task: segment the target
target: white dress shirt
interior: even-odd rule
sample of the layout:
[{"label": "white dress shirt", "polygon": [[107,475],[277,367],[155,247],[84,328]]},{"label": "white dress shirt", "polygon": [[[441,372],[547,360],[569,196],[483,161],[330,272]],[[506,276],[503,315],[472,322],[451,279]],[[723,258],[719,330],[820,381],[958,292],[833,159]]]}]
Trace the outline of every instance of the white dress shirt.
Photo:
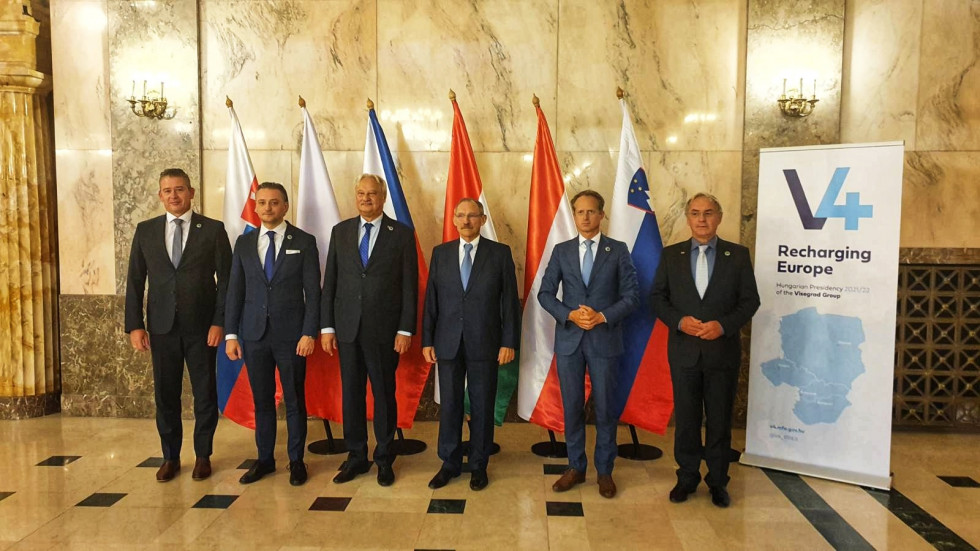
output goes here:
[{"label": "white dress shirt", "polygon": [[[579,234],[578,236],[579,242],[579,261],[580,269],[583,267],[585,255],[587,249],[586,242],[588,239]],[[600,239],[601,233],[598,233],[590,239],[593,241],[592,247],[593,257],[593,261],[596,259],[598,250],[598,244]]]},{"label": "white dress shirt", "polygon": [[284,220],[279,226],[270,230],[263,225],[258,230],[260,233],[257,240],[257,251],[261,265],[265,268],[265,256],[267,252],[269,244],[269,239],[267,235],[269,231],[275,232],[275,249],[276,253],[275,258],[279,258],[285,237],[285,232],[287,228],[287,224]]},{"label": "white dress shirt", "polygon": [[[458,262],[460,267],[462,267],[463,260],[465,256],[465,252],[464,245],[468,243],[464,239],[460,238],[459,240],[458,255]],[[470,253],[470,260],[475,263],[476,252],[479,244],[480,238],[478,234],[470,243],[473,247]]]},{"label": "white dress shirt", "polygon": [[186,245],[191,228],[191,223],[192,211],[188,209],[185,213],[178,217],[168,212],[166,215],[165,236],[165,245],[168,257],[173,259],[173,248],[172,246],[174,234],[176,230],[176,225],[173,221],[178,218],[183,221],[182,228],[182,243],[181,250],[183,251]]}]

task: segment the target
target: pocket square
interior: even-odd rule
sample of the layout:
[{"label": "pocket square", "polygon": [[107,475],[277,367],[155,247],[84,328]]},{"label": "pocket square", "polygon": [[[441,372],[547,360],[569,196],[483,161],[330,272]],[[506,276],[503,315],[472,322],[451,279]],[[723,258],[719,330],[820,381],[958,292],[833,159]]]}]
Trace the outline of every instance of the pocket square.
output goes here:
[{"label": "pocket square", "polygon": [[300,254],[302,251],[298,249],[286,249],[285,253],[288,255],[291,254]]}]

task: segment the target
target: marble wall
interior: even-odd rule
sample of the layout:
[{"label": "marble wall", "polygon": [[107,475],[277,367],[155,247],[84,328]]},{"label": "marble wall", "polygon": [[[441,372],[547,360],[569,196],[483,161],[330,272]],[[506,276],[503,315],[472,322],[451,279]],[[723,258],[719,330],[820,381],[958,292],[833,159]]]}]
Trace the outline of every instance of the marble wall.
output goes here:
[{"label": "marble wall", "polygon": [[[980,202],[971,182],[980,170],[976,161],[980,132],[980,84],[974,67],[980,45],[980,7],[955,0],[847,0],[820,0],[792,10],[796,3],[736,0],[501,0],[497,1],[417,0],[51,0],[52,38],[62,296],[62,328],[67,412],[81,414],[146,415],[148,358],[129,352],[120,307],[132,230],[138,221],[163,211],[155,196],[157,172],[169,165],[183,166],[195,181],[199,211],[221,218],[229,136],[228,96],[234,101],[259,180],[281,181],[296,194],[302,122],[297,99],[302,94],[314,119],[343,216],[354,215],[352,181],[361,171],[368,97],[374,101],[394,154],[425,252],[440,240],[452,121],[449,88],[454,89],[468,128],[500,238],[514,248],[519,271],[523,272],[528,192],[536,123],[531,97],[536,93],[549,122],[570,194],[589,187],[611,196],[621,121],[615,89],[624,87],[649,177],[665,243],[686,237],[682,206],[691,193],[705,189],[720,196],[727,213],[720,232],[725,238],[752,243],[753,169],[759,147],[805,136],[805,143],[906,140],[907,156],[902,247],[977,247]],[[782,120],[774,103],[784,77],[794,77],[816,75],[821,101],[814,116],[802,121]],[[167,97],[179,108],[173,121],[151,121],[133,116],[124,98],[143,81],[166,80]],[[75,335],[81,322],[97,326],[95,345]],[[767,33],[767,20],[800,32]],[[799,55],[805,49],[825,52],[813,58]]]}]

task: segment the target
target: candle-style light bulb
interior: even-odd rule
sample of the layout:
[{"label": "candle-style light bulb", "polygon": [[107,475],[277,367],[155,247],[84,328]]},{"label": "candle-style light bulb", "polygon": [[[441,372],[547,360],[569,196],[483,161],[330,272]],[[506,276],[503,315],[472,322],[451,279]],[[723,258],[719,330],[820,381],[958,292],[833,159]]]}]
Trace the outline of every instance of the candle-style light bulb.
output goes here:
[{"label": "candle-style light bulb", "polygon": [[816,99],[816,93],[817,81],[818,80],[814,79],[813,94],[812,99]]},{"label": "candle-style light bulb", "polygon": [[161,82],[160,99],[162,100],[164,97],[164,83],[162,80]]},{"label": "candle-style light bulb", "polygon": [[785,97],[786,93],[786,86],[787,80],[785,77],[783,80],[783,87],[782,96]]},{"label": "candle-style light bulb", "polygon": [[143,93],[143,99],[147,98],[146,97],[146,92],[147,82],[148,81],[144,80]]},{"label": "candle-style light bulb", "polygon": [[132,83],[131,91],[131,95],[130,98],[133,99],[134,99],[135,95],[135,80],[133,80]]},{"label": "candle-style light bulb", "polygon": [[799,97],[802,99],[804,96],[802,89],[803,83],[803,79],[801,76],[799,86]]}]

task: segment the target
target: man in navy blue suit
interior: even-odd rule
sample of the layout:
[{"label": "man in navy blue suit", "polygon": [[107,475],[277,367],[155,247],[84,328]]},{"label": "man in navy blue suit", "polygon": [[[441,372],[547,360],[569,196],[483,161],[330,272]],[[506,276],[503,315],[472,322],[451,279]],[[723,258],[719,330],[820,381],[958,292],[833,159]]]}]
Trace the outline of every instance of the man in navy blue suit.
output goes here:
[{"label": "man in navy blue suit", "polygon": [[239,479],[242,484],[250,484],[275,471],[274,447],[276,436],[275,372],[278,366],[286,408],[290,483],[297,487],[307,481],[307,469],[303,461],[307,428],[305,397],[306,357],[312,353],[319,322],[320,276],[319,259],[315,237],[283,221],[289,205],[285,188],[280,183],[264,182],[258,188],[255,196],[256,212],[262,221],[262,227],[239,237],[234,249],[226,309],[226,353],[234,361],[244,356],[254,401],[256,426],[255,437],[259,460]]},{"label": "man in navy blue suit", "polygon": [[[585,451],[584,383],[587,369],[591,380],[596,419],[597,438],[594,458],[600,495],[607,498],[615,497],[617,489],[611,475],[617,451],[616,436],[619,412],[614,411],[617,364],[624,350],[621,322],[638,306],[638,286],[636,274],[627,245],[600,234],[600,224],[604,217],[604,198],[593,190],[584,190],[573,197],[571,204],[579,236],[555,246],[538,293],[539,304],[556,319],[555,340],[556,361],[564,412],[564,420],[569,467],[553,486],[555,492],[564,492],[585,481],[587,462]],[[561,284],[562,298],[557,297]]]},{"label": "man in navy blue suit", "polygon": [[422,337],[423,355],[429,363],[438,363],[441,404],[438,453],[444,464],[428,484],[431,489],[440,488],[459,475],[462,467],[461,435],[463,416],[464,384],[468,389],[472,414],[469,462],[472,468],[470,486],[474,490],[481,490],[488,485],[487,465],[493,441],[494,413],[498,366],[512,361],[520,340],[520,304],[517,294],[515,266],[508,246],[480,236],[480,231],[487,219],[482,204],[471,198],[464,198],[455,206],[453,222],[461,238],[434,247],[432,252],[424,308]]},{"label": "man in navy blue suit", "polygon": [[[686,215],[692,238],[664,248],[655,278],[651,299],[654,311],[670,330],[668,353],[673,389],[675,413],[674,457],[677,464],[677,483],[668,495],[671,502],[684,502],[701,481],[700,464],[703,457],[708,467],[707,482],[714,506],[729,507],[730,499],[727,489],[731,442],[731,421],[741,359],[740,329],[749,321],[759,307],[760,302],[749,253],[746,247],[720,239],[716,232],[724,214],[716,197],[706,193],[697,193],[686,204]],[[704,442],[701,434],[703,418],[705,431]]]}]

